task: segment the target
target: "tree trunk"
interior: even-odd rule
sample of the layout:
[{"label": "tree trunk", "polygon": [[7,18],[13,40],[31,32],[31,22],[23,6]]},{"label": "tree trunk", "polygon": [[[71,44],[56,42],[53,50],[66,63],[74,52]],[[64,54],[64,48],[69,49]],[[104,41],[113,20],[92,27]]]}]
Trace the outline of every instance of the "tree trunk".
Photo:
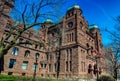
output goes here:
[{"label": "tree trunk", "polygon": [[2,51],[0,51],[0,75],[2,70],[3,72],[4,68],[4,55]]},{"label": "tree trunk", "polygon": [[117,69],[115,67],[114,72],[114,77],[117,81]]},{"label": "tree trunk", "polygon": [[4,72],[4,55],[8,53],[6,52],[9,50],[4,51],[1,46],[0,49],[1,47],[0,52],[0,75],[3,70]]}]

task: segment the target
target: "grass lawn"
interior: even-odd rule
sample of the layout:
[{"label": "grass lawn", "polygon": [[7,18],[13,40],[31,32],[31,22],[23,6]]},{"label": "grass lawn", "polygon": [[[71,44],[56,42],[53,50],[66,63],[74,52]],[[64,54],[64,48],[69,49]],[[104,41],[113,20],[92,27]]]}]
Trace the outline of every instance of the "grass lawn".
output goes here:
[{"label": "grass lawn", "polygon": [[[0,81],[32,81],[32,77],[23,76],[19,76],[5,75],[0,75]],[[60,79],[56,79],[44,78],[36,77],[36,80],[34,81],[65,81],[67,80]]]}]

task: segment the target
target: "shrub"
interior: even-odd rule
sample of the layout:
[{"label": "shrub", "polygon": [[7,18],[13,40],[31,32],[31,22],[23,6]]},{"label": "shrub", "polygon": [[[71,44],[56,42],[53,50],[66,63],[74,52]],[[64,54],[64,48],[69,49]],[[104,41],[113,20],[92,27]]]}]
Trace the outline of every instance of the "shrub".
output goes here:
[{"label": "shrub", "polygon": [[113,77],[107,76],[104,75],[104,76],[99,77],[98,80],[99,81],[116,81]]}]

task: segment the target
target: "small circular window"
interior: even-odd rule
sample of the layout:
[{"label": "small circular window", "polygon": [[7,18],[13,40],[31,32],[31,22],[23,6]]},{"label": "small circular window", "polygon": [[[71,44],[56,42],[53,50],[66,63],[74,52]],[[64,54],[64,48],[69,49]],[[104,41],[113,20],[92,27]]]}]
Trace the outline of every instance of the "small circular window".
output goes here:
[{"label": "small circular window", "polygon": [[73,22],[69,22],[68,25],[69,29],[70,28],[73,26]]}]

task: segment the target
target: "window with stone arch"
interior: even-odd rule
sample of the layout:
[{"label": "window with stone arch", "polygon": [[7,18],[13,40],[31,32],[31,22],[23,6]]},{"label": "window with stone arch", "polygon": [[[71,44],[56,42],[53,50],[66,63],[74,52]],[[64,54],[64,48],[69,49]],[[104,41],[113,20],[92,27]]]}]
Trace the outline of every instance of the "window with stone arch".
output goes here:
[{"label": "window with stone arch", "polygon": [[96,75],[98,71],[97,66],[97,64],[94,64],[94,70],[93,71],[95,75]]},{"label": "window with stone arch", "polygon": [[89,64],[88,67],[88,72],[89,74],[92,73],[92,64]]},{"label": "window with stone arch", "polygon": [[39,59],[40,54],[38,53],[35,54],[35,59]]},{"label": "window with stone arch", "polygon": [[30,55],[30,51],[28,50],[26,50],[24,56],[25,57],[29,57]]}]

